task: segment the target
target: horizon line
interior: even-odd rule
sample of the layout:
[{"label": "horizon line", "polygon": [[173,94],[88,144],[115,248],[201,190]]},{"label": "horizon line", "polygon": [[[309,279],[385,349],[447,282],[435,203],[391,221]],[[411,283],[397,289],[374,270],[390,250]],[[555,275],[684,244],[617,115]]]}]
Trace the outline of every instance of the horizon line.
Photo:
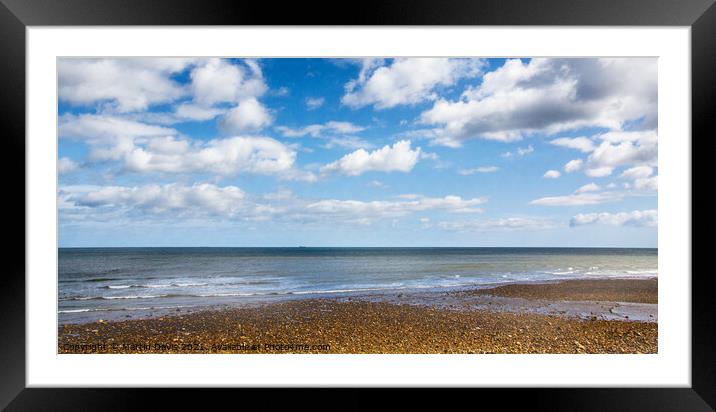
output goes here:
[{"label": "horizon line", "polygon": [[57,249],[87,249],[91,248],[102,249],[127,249],[131,248],[152,249],[181,248],[203,248],[207,249],[214,248],[237,248],[250,249],[289,248],[300,249],[321,248],[348,249],[355,248],[404,248],[402,249],[437,248],[451,249],[460,248],[525,248],[540,249],[538,248],[571,249],[658,249],[658,247],[638,246],[305,246],[301,245],[299,246],[58,246]]}]

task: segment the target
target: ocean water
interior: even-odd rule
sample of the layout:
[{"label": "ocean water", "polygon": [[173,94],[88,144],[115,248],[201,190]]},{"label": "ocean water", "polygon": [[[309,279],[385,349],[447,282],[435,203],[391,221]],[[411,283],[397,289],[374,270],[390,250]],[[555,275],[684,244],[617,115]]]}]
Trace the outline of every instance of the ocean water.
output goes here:
[{"label": "ocean water", "polygon": [[67,248],[60,248],[58,252],[58,318],[61,323],[132,317],[164,311],[179,311],[208,306],[239,304],[308,297],[481,287],[507,283],[535,282],[565,279],[619,277],[657,277],[657,249],[563,248]]}]

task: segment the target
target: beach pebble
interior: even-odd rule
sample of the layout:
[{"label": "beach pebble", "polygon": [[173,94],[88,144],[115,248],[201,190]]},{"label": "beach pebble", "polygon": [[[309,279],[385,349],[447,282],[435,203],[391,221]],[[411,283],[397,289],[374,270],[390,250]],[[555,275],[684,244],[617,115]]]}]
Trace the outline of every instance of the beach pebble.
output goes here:
[{"label": "beach pebble", "polygon": [[[329,349],[315,349],[291,351],[273,351],[277,353],[565,353],[656,353],[658,348],[658,323],[598,319],[588,323],[572,315],[562,316],[538,313],[489,310],[486,304],[476,307],[471,305],[460,311],[445,310],[449,304],[464,306],[460,299],[471,299],[475,296],[466,293],[441,301],[439,295],[431,295],[427,305],[411,304],[420,299],[406,293],[411,305],[362,299],[349,301],[334,299],[311,299],[274,303],[245,308],[223,307],[216,309],[140,319],[102,322],[101,333],[90,324],[66,324],[58,328],[58,353],[72,353],[72,345],[112,342],[143,344],[135,348],[123,349],[120,344],[107,351],[117,353],[190,353],[179,349],[154,349],[184,341],[192,344],[191,353],[271,353],[271,350],[222,349],[213,351],[212,345],[249,345],[270,342],[285,342],[329,345]],[[592,288],[574,291],[580,299],[584,293],[592,293]],[[553,295],[558,285],[549,290]],[[550,301],[540,296],[541,302]],[[193,344],[200,344],[198,351]]]}]

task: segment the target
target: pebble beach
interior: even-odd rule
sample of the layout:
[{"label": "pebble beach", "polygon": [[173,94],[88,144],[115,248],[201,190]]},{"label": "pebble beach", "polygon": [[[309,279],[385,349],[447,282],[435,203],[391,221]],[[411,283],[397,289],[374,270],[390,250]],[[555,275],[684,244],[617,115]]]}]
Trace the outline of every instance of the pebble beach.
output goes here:
[{"label": "pebble beach", "polygon": [[180,312],[149,318],[61,325],[58,330],[58,353],[326,353],[409,353],[422,354],[445,353],[479,354],[496,353],[658,353],[658,325],[656,311],[658,283],[656,279],[604,279],[600,280],[573,280],[540,284],[512,284],[492,288],[434,294],[427,301],[418,294],[386,297],[351,297],[286,301],[248,307],[222,307],[187,313]]}]

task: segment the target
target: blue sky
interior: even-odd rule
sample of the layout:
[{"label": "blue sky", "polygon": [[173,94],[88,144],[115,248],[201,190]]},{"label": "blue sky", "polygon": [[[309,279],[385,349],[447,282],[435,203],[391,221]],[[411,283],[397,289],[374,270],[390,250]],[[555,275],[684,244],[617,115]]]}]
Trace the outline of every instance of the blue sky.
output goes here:
[{"label": "blue sky", "polygon": [[657,59],[260,59],[98,58],[58,60],[58,176],[59,238],[61,247],[104,246],[563,246],[657,247]]}]

